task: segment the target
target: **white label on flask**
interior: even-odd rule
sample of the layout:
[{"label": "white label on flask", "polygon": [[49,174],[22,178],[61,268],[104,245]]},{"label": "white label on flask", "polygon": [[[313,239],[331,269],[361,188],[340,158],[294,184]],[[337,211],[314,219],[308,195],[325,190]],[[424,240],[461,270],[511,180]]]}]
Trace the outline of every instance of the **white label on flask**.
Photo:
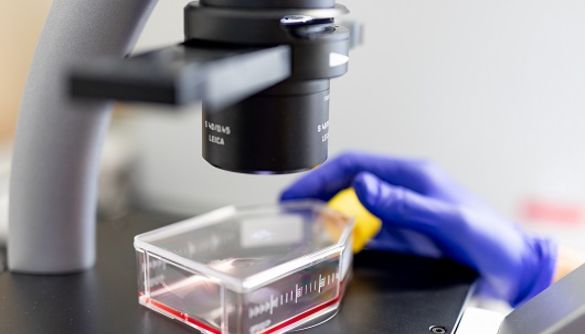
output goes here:
[{"label": "white label on flask", "polygon": [[303,238],[303,229],[304,221],[301,217],[295,216],[283,216],[276,219],[273,217],[264,218],[260,217],[245,219],[241,221],[241,238],[240,242],[243,248],[250,248],[272,246],[282,246],[295,244],[300,242]]}]

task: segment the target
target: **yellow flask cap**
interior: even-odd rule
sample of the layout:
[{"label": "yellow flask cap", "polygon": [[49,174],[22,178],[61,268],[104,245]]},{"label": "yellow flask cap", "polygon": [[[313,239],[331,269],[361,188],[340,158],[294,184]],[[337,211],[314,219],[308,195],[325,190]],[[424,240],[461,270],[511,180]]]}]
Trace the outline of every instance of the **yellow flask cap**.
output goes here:
[{"label": "yellow flask cap", "polygon": [[353,249],[354,253],[361,251],[366,245],[380,230],[382,226],[382,223],[379,218],[370,213],[360,202],[352,187],[340,192],[336,195],[328,202],[328,206],[350,217],[354,217],[355,221],[353,236]]}]

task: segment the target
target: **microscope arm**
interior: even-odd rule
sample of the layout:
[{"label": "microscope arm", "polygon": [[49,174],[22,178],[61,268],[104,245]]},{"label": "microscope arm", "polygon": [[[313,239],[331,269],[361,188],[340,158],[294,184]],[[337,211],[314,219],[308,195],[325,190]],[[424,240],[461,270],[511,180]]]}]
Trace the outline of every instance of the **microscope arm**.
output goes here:
[{"label": "microscope arm", "polygon": [[111,104],[104,102],[71,101],[66,90],[66,78],[63,74],[69,64],[102,56],[121,58],[130,52],[157,0],[126,0],[122,1],[104,0],[54,0],[36,51],[24,93],[14,146],[14,154],[10,190],[8,257],[10,270],[18,272],[39,273],[59,273],[79,271],[91,267],[95,261],[95,223],[97,179],[101,145],[109,123]]},{"label": "microscope arm", "polygon": [[144,53],[125,59],[114,57],[106,58],[77,66],[72,69],[70,92],[76,97],[99,99],[114,99],[120,101],[133,101],[179,105],[185,105],[203,100],[211,107],[220,109],[240,101],[273,85],[288,78],[291,73],[291,56],[290,47],[285,45],[261,48],[244,48],[205,42],[190,42]]},{"label": "microscope arm", "polygon": [[[289,45],[261,47],[241,47],[225,44],[193,40],[185,43],[143,53],[124,59],[112,57],[81,63],[71,68],[70,75],[69,93],[75,98],[115,100],[120,101],[156,103],[175,105],[185,105],[202,100],[213,109],[222,109],[287,79],[292,74],[291,63],[293,54]],[[363,25],[356,22],[346,21],[341,24],[349,31],[350,37],[349,48],[355,48],[363,43]],[[297,62],[297,66],[304,66]]]}]

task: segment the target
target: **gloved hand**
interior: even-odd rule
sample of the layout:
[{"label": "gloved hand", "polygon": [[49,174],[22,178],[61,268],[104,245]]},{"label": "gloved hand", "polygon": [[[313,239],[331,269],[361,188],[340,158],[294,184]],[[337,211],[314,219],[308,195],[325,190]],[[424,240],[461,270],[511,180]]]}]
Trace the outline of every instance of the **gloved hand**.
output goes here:
[{"label": "gloved hand", "polygon": [[557,245],[548,239],[530,235],[516,224],[496,215],[486,206],[453,182],[442,170],[424,161],[403,159],[359,153],[346,153],[328,162],[303,177],[283,192],[282,201],[309,198],[327,200],[343,189],[353,186],[358,197],[364,206],[383,221],[381,232],[369,243],[368,248],[395,250],[426,256],[445,256],[474,268],[480,275],[478,286],[480,294],[507,300],[513,307],[532,297],[551,284],[554,275],[557,252]]}]

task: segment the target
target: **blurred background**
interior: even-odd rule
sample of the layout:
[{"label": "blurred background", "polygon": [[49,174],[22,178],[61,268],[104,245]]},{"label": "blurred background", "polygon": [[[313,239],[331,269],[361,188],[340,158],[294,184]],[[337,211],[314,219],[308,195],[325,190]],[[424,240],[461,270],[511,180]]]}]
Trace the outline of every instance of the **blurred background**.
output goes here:
[{"label": "blurred background", "polygon": [[[347,148],[430,159],[441,165],[463,184],[504,214],[525,224],[536,231],[550,233],[576,248],[585,250],[585,153],[582,148],[585,134],[585,2],[568,0],[496,0],[490,1],[446,0],[397,0],[385,1],[339,0],[352,9],[353,17],[366,24],[366,44],[353,52],[349,74],[332,82],[331,103],[330,157]],[[231,173],[212,168],[201,157],[200,105],[178,112],[142,106],[119,105],[114,118],[110,136],[104,150],[103,171],[100,183],[100,211],[105,216],[118,216],[137,208],[183,214],[190,214],[229,204],[255,204],[275,201],[281,189],[299,175],[273,176],[254,176]],[[0,226],[6,226],[7,181],[11,141],[23,86],[39,32],[51,2],[47,0],[21,0],[0,5],[0,186]],[[159,2],[140,39],[136,52],[182,40],[182,8],[187,1],[165,0]]]}]

